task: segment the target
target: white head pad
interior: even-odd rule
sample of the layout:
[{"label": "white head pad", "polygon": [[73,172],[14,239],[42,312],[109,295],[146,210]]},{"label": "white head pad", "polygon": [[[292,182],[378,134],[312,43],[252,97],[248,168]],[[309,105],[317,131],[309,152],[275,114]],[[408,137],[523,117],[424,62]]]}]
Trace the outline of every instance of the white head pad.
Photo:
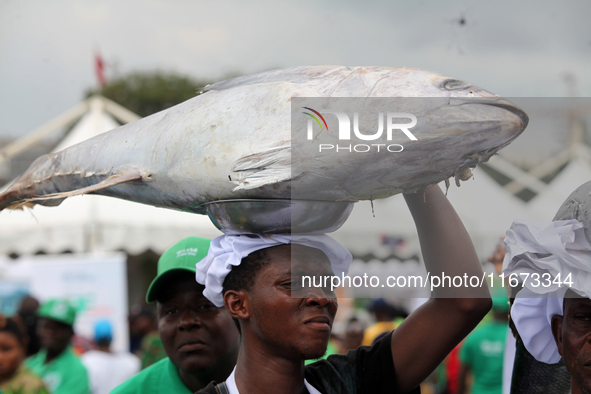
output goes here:
[{"label": "white head pad", "polygon": [[234,266],[240,265],[242,259],[255,251],[284,244],[297,244],[314,248],[323,251],[329,259],[334,274],[340,276],[347,273],[352,259],[350,252],[336,241],[327,235],[270,235],[248,234],[246,235],[223,235],[212,240],[208,254],[204,259],[197,263],[196,270],[196,281],[205,286],[204,296],[218,307],[223,306],[223,284],[226,277]]},{"label": "white head pad", "polygon": [[591,298],[591,247],[585,235],[583,223],[575,219],[543,223],[521,220],[516,220],[507,232],[505,239],[507,253],[503,265],[503,273],[506,277],[513,274],[512,278],[524,283],[524,288],[518,293],[511,310],[511,316],[527,350],[539,361],[550,364],[559,362],[561,357],[556,346],[551,329],[552,315],[563,315],[563,299],[568,288],[583,296]]}]

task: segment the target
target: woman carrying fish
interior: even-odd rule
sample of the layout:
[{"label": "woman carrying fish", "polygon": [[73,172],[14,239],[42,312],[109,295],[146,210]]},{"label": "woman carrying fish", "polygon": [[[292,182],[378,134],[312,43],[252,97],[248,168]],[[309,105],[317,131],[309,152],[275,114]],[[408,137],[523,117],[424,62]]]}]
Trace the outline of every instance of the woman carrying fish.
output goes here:
[{"label": "woman carrying fish", "polygon": [[[302,272],[324,276],[346,272],[351,259],[349,252],[326,235],[270,235],[225,235],[213,240],[208,256],[197,265],[197,280],[206,287],[204,294],[217,306],[223,305],[240,324],[242,339],[236,368],[223,385],[230,394],[266,394],[287,393],[300,394],[409,393],[418,391],[418,386],[476,325],[490,309],[491,302],[487,287],[461,288],[441,287],[433,290],[429,301],[415,311],[394,331],[369,347],[361,347],[344,355],[335,355],[304,367],[304,360],[317,358],[325,353],[337,307],[335,295],[328,289],[303,286],[299,278]],[[482,276],[482,269],[466,230],[453,208],[438,186],[430,186],[415,194],[405,194],[405,198],[416,224],[427,270],[432,275]],[[198,393],[218,393],[225,388],[212,384]]]},{"label": "woman carrying fish", "polygon": [[[153,205],[204,214],[212,201],[232,199],[265,199],[284,200],[297,199],[329,202],[384,198],[403,191],[417,228],[427,271],[433,277],[482,277],[482,270],[470,238],[453,208],[435,184],[454,176],[457,183],[469,177],[469,169],[488,159],[518,136],[528,124],[527,115],[513,104],[485,90],[453,78],[423,70],[402,68],[315,66],[272,71],[219,82],[206,88],[207,92],[188,101],[65,150],[38,159],[22,177],[0,195],[0,210],[34,204],[57,205],[65,198],[88,193],[103,194]],[[236,368],[224,384],[203,389],[205,393],[228,392],[232,394],[309,393],[412,393],[491,308],[490,296],[486,287],[434,287],[429,301],[412,313],[398,329],[372,345],[305,366],[304,360],[317,358],[325,352],[337,308],[333,290],[304,286],[301,273],[308,272],[325,277],[346,273],[352,257],[349,252],[326,235],[301,236],[277,234],[271,236],[251,235],[225,235],[213,241],[207,257],[197,265],[197,281],[205,286],[203,293],[216,307],[225,307],[230,315],[240,322],[242,337]],[[360,153],[320,161],[310,144],[296,154],[297,143],[292,138],[293,103],[299,98],[344,98],[437,98],[433,100],[412,101],[410,109],[393,111],[387,123],[402,113],[419,119],[405,150],[378,156]],[[341,122],[345,140],[349,139],[344,115],[336,128],[318,120],[321,135],[341,142]],[[409,136],[401,132],[381,139],[394,145],[399,137],[406,143]],[[303,107],[320,116],[321,107]],[[303,123],[309,119],[296,108]],[[364,141],[375,137],[361,134]]]}]

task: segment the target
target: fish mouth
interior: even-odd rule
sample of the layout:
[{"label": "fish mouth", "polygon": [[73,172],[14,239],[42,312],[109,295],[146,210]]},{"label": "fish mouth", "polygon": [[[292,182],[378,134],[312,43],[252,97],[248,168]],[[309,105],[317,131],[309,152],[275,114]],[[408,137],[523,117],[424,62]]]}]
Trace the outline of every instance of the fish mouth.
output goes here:
[{"label": "fish mouth", "polygon": [[521,109],[511,102],[503,98],[488,98],[484,99],[480,98],[464,98],[466,99],[458,98],[451,98],[449,104],[452,105],[479,104],[492,106],[504,109],[516,115],[520,118],[521,122],[521,131],[523,131],[527,126],[529,122],[529,118],[527,114]]}]

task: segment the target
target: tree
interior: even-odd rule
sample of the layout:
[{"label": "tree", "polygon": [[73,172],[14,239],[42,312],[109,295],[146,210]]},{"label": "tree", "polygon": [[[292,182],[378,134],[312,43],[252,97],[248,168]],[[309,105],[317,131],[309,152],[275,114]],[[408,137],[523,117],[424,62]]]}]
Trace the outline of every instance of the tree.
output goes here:
[{"label": "tree", "polygon": [[158,72],[135,72],[112,80],[101,89],[89,89],[86,93],[86,97],[96,94],[100,94],[114,101],[139,115],[144,117],[168,108],[194,97],[198,95],[201,89],[212,82],[198,81],[191,78],[173,73]]}]

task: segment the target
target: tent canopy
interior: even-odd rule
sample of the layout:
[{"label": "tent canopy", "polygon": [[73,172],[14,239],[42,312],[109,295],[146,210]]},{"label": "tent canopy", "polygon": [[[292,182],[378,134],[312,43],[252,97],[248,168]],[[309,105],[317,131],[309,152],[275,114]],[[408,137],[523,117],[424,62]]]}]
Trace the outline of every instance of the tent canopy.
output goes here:
[{"label": "tent canopy", "polygon": [[[206,216],[170,210],[102,196],[86,195],[67,199],[57,207],[47,207],[36,205],[33,209],[17,210],[5,210],[0,213],[0,253],[30,254],[42,251],[47,253],[74,252],[93,252],[122,250],[130,254],[139,254],[147,250],[161,253],[180,239],[190,236],[214,237],[221,234]],[[61,150],[119,126],[112,115],[120,119],[124,110],[101,96],[95,96],[84,102],[87,109],[70,133],[59,143],[55,150]]]},{"label": "tent canopy", "polygon": [[[373,201],[374,218],[371,205],[368,201],[357,203],[350,218],[341,229],[337,230],[333,235],[337,240],[347,246],[354,255],[361,256],[372,254],[383,259],[393,254],[406,258],[419,253],[420,247],[413,220],[402,196],[394,196],[387,199]],[[485,258],[492,250],[516,218],[532,218],[522,201],[506,191],[486,174],[483,170],[476,168],[473,172],[475,178],[461,183],[460,189],[452,184],[447,192],[447,196],[465,225],[480,257]],[[406,247],[394,250],[387,241],[397,237],[404,239]],[[439,186],[446,192],[444,183]]]}]

